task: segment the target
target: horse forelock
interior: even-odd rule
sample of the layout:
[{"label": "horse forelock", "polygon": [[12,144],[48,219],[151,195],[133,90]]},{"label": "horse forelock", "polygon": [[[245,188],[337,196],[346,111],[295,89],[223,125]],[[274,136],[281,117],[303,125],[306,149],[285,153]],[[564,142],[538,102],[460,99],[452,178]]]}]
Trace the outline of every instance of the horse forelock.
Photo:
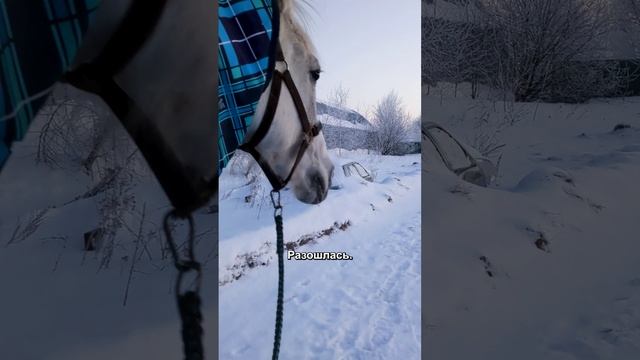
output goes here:
[{"label": "horse forelock", "polygon": [[281,22],[288,24],[292,34],[299,43],[301,44],[307,55],[312,55],[317,58],[317,52],[307,32],[304,19],[307,19],[307,9],[301,5],[305,5],[309,8],[313,8],[309,0],[279,0]]}]

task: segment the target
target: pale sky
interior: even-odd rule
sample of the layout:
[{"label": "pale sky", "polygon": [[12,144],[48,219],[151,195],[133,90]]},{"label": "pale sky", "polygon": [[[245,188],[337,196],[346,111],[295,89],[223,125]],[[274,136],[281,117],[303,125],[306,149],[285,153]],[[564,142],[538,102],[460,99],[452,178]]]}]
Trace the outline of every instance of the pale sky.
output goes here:
[{"label": "pale sky", "polygon": [[357,110],[372,108],[381,98],[392,90],[397,92],[407,110],[414,118],[420,116],[420,55],[421,1],[415,0],[302,0],[309,3],[312,9],[303,4],[306,14],[306,26],[317,49],[323,72],[317,86],[317,95],[320,100],[327,99],[331,91],[340,84],[349,91],[348,106]]}]

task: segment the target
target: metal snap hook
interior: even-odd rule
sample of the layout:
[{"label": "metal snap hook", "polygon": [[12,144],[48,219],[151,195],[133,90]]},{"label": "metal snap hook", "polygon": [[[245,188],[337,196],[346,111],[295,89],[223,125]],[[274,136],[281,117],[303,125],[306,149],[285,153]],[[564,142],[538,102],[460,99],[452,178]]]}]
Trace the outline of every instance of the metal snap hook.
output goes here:
[{"label": "metal snap hook", "polygon": [[274,217],[282,216],[282,212],[283,208],[280,202],[281,197],[280,192],[281,191],[272,190],[270,194],[273,207],[274,207]]},{"label": "metal snap hook", "polygon": [[313,137],[317,137],[322,129],[322,124],[321,122],[317,122],[311,129],[311,133]]},{"label": "metal snap hook", "polygon": [[280,192],[278,191],[272,190],[270,194],[273,207],[275,208],[273,209],[281,209],[282,207],[280,202],[281,198]]}]

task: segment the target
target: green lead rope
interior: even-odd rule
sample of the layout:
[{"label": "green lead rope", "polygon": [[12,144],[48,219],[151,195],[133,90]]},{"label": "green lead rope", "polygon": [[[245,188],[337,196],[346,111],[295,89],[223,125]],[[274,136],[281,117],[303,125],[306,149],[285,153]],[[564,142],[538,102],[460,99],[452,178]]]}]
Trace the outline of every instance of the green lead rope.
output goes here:
[{"label": "green lead rope", "polygon": [[[200,292],[201,284],[202,272],[200,263],[196,260],[194,252],[194,245],[195,233],[192,215],[180,216],[176,210],[172,210],[165,216],[163,224],[166,237],[178,274],[175,289],[176,296],[182,327],[181,332],[183,343],[184,360],[204,360],[204,350],[202,340],[203,335]],[[185,243],[187,258],[182,260],[177,245],[173,238],[170,223],[171,218],[187,219],[189,227],[189,233],[187,242]],[[196,272],[195,286],[193,290],[184,291],[183,284],[183,276],[189,272]]]},{"label": "green lead rope", "polygon": [[278,289],[277,302],[276,317],[274,337],[274,343],[273,347],[272,360],[278,360],[283,322],[283,304],[284,282],[284,253],[283,230],[282,207],[280,203],[280,195],[279,191],[271,191],[271,197],[274,208],[274,218],[276,226],[276,232],[277,236],[276,249],[278,257]]}]

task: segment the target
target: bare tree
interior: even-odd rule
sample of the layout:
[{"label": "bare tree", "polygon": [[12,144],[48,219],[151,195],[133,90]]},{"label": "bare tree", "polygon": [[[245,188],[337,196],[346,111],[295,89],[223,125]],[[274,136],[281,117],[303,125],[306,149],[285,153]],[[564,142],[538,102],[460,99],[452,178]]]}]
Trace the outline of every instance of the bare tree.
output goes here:
[{"label": "bare tree", "polygon": [[608,30],[607,2],[600,0],[479,0],[479,9],[487,28],[492,30],[488,46],[494,53],[492,67],[495,74],[493,86],[512,92],[515,101],[529,101],[549,98],[560,93],[566,96],[571,95],[577,88],[592,87],[592,81],[585,81],[585,72],[592,76],[586,77],[593,80],[603,73],[594,63],[587,67],[582,66],[581,62],[592,58],[598,53],[600,37]]},{"label": "bare tree", "polygon": [[632,47],[636,60],[640,55],[640,0],[621,0],[620,14],[619,18],[622,23],[621,30],[626,33],[626,35],[630,41],[627,45]]},{"label": "bare tree", "polygon": [[349,96],[349,90],[343,87],[342,83],[338,84],[331,92],[328,99],[329,104],[335,107],[342,109],[346,108]]},{"label": "bare tree", "polygon": [[391,92],[382,98],[376,106],[373,112],[373,125],[375,129],[375,140],[377,149],[383,155],[393,154],[398,151],[401,144],[406,140],[408,129],[409,117],[404,109],[400,99],[395,92]]},{"label": "bare tree", "polygon": [[465,82],[470,83],[472,87],[471,95],[474,99],[478,94],[478,85],[481,80],[483,72],[486,68],[488,52],[485,46],[483,46],[485,32],[479,22],[474,20],[471,12],[467,12],[463,20],[456,20],[444,19],[428,16],[422,18],[422,81],[429,86],[435,86],[440,81],[445,81],[454,84],[454,96],[458,96],[458,85]]},{"label": "bare tree", "polygon": [[[471,83],[471,98],[477,97],[480,83],[503,92],[505,100],[527,101],[548,100],[579,101],[616,91],[621,74],[611,63],[592,61],[601,55],[603,35],[610,31],[610,4],[604,0],[477,0],[473,1],[449,1],[457,4],[455,10],[436,16],[435,9],[422,19],[422,75],[424,84],[435,86],[440,80],[454,85],[454,97],[459,83]],[[620,0],[629,2],[630,14],[640,0]]]},{"label": "bare tree", "polygon": [[628,14],[628,20],[630,21],[636,26],[640,27],[640,0],[624,0],[624,4],[623,5]]},{"label": "bare tree", "polygon": [[[330,94],[328,100],[330,105],[342,110],[346,109],[349,95],[349,91],[342,86],[342,83],[341,83],[333,89]],[[336,133],[337,137],[336,141],[338,145],[338,151],[340,155],[341,149],[345,147],[344,140],[344,129],[338,128]]]}]

